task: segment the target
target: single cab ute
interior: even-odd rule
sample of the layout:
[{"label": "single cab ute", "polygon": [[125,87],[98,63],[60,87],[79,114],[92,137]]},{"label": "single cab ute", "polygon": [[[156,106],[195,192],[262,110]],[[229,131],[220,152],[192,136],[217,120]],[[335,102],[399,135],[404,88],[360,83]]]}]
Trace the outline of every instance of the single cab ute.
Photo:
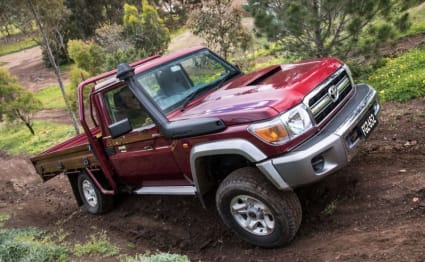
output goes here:
[{"label": "single cab ute", "polygon": [[80,122],[85,132],[30,159],[44,182],[61,173],[69,178],[77,203],[93,214],[104,213],[112,208],[115,195],[122,193],[149,195],[195,195],[205,207],[204,197],[207,192],[215,192],[217,209],[224,223],[245,241],[263,247],[274,247],[288,244],[294,237],[301,223],[302,209],[294,188],[320,180],[345,166],[355,153],[357,148],[377,127],[380,108],[375,90],[366,84],[355,84],[348,67],[337,59],[325,58],[269,67],[246,74],[205,47],[196,47],[165,56],[153,56],[131,64],[120,64],[117,69],[83,81],[78,88]]}]

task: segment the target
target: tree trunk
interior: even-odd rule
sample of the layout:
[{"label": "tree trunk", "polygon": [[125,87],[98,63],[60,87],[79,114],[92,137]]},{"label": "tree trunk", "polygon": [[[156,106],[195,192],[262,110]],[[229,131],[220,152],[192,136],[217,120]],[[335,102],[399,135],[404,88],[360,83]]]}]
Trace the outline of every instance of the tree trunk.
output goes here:
[{"label": "tree trunk", "polygon": [[59,39],[60,44],[63,51],[66,57],[67,62],[69,63],[71,62],[67,52],[66,46],[64,42],[64,38],[61,32],[57,29],[55,29],[55,31]]},{"label": "tree trunk", "polygon": [[56,63],[55,59],[52,52],[45,32],[38,13],[35,8],[32,2],[32,0],[27,0],[28,3],[31,11],[36,21],[38,27],[42,36],[44,44],[47,50],[48,54],[49,60],[54,69],[55,74],[60,87],[61,93],[65,102],[66,106],[69,111],[73,124],[76,134],[80,134],[79,129],[77,121],[75,114],[72,110],[69,110],[70,108],[69,102],[66,97],[66,94],[62,78],[60,72],[60,70]]},{"label": "tree trunk", "polygon": [[33,136],[34,134],[35,136],[35,132],[32,126],[31,122],[29,118],[27,119],[18,111],[20,110],[15,110],[15,114],[22,120]]},{"label": "tree trunk", "polygon": [[313,3],[313,7],[315,11],[315,14],[317,21],[315,24],[314,33],[314,39],[316,47],[316,54],[319,58],[324,56],[324,45],[321,33],[321,0],[314,0]]},{"label": "tree trunk", "polygon": [[25,122],[25,124],[30,131],[32,135],[35,135],[35,132],[31,124],[27,122]]}]

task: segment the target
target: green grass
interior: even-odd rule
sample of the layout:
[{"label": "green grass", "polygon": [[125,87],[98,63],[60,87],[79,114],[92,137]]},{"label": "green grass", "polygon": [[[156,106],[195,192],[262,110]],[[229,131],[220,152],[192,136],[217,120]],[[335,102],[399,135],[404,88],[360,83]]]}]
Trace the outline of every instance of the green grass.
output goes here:
[{"label": "green grass", "polygon": [[83,256],[98,255],[105,257],[117,256],[119,253],[119,248],[111,243],[107,236],[105,232],[102,232],[98,234],[91,235],[89,240],[83,244],[79,244],[79,243],[74,246],[74,254],[79,257]]},{"label": "green grass", "polygon": [[2,134],[0,137],[0,148],[13,154],[19,154],[23,153],[34,154],[41,152],[54,145],[75,135],[72,125],[68,125],[58,124],[46,121],[36,121],[33,126],[36,134],[33,137],[24,124],[8,124],[0,123],[0,133]]},{"label": "green grass", "polygon": [[45,235],[43,231],[35,228],[23,228],[17,229],[0,230],[0,261],[66,261],[68,257],[69,251],[66,247],[56,244],[50,240],[50,238]]},{"label": "green grass", "polygon": [[368,82],[378,90],[380,96],[383,101],[406,101],[413,98],[425,96],[425,49],[414,49],[396,58],[387,59],[385,65],[384,65],[369,75]]},{"label": "green grass", "polygon": [[35,40],[31,38],[28,38],[21,41],[14,43],[4,44],[0,45],[0,56],[6,55],[9,54],[23,50],[29,48],[33,47],[38,45],[36,41]]},{"label": "green grass", "polygon": [[10,215],[6,213],[0,213],[0,228],[4,226],[4,222],[10,219]]},{"label": "green grass", "polygon": [[187,256],[177,255],[178,254],[160,253],[152,255],[148,253],[144,255],[137,255],[134,257],[126,257],[121,261],[126,262],[190,262],[190,261]]},{"label": "green grass", "polygon": [[66,108],[65,103],[60,90],[59,86],[55,85],[57,86],[50,86],[42,89],[35,93],[35,97],[39,99],[41,101],[43,109],[64,109]]},{"label": "green grass", "polygon": [[119,254],[120,250],[116,245],[112,244],[106,235],[106,231],[90,236],[90,240],[83,244],[78,243],[72,246],[69,242],[64,241],[68,233],[63,231],[47,233],[37,228],[14,228],[10,229],[0,229],[0,261],[34,261],[38,262],[59,261],[100,261],[99,258],[111,257],[115,260],[126,262],[190,262],[190,260],[185,256],[175,254],[163,253],[150,254],[149,252],[143,255],[130,256],[123,254]]}]

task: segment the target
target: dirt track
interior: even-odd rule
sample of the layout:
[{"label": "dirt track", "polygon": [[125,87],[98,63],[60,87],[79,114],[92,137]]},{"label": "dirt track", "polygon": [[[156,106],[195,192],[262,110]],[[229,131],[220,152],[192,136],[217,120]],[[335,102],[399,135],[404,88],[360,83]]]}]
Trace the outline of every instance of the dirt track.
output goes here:
[{"label": "dirt track", "polygon": [[[193,260],[212,261],[329,261],[421,261],[425,259],[425,99],[418,99],[405,104],[384,104],[380,128],[362,148],[349,166],[319,184],[312,185],[297,191],[302,201],[304,214],[301,228],[293,243],[288,247],[269,250],[257,248],[241,242],[222,225],[215,210],[204,210],[195,198],[187,197],[157,197],[123,196],[113,212],[100,216],[92,216],[77,208],[65,177],[58,177],[44,184],[38,179],[25,156],[11,157],[3,154],[0,158],[0,212],[10,213],[13,218],[6,223],[6,227],[22,227],[35,226],[54,231],[61,228],[71,233],[68,241],[85,240],[86,236],[97,231],[106,230],[112,241],[119,244],[124,252],[133,253],[156,250],[187,254]],[[135,248],[129,248],[128,242],[135,244]],[[329,209],[333,201],[335,209]],[[325,212],[326,206],[330,212]]]}]

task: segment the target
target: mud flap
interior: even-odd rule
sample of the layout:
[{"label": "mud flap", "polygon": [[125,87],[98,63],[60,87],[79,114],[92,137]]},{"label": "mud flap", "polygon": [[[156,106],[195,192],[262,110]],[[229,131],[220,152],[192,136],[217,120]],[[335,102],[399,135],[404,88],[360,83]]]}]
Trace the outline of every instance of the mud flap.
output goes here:
[{"label": "mud flap", "polygon": [[67,176],[69,181],[74,195],[74,197],[76,201],[78,206],[82,206],[83,205],[83,201],[79,193],[78,186],[78,174],[70,174],[68,175]]}]

